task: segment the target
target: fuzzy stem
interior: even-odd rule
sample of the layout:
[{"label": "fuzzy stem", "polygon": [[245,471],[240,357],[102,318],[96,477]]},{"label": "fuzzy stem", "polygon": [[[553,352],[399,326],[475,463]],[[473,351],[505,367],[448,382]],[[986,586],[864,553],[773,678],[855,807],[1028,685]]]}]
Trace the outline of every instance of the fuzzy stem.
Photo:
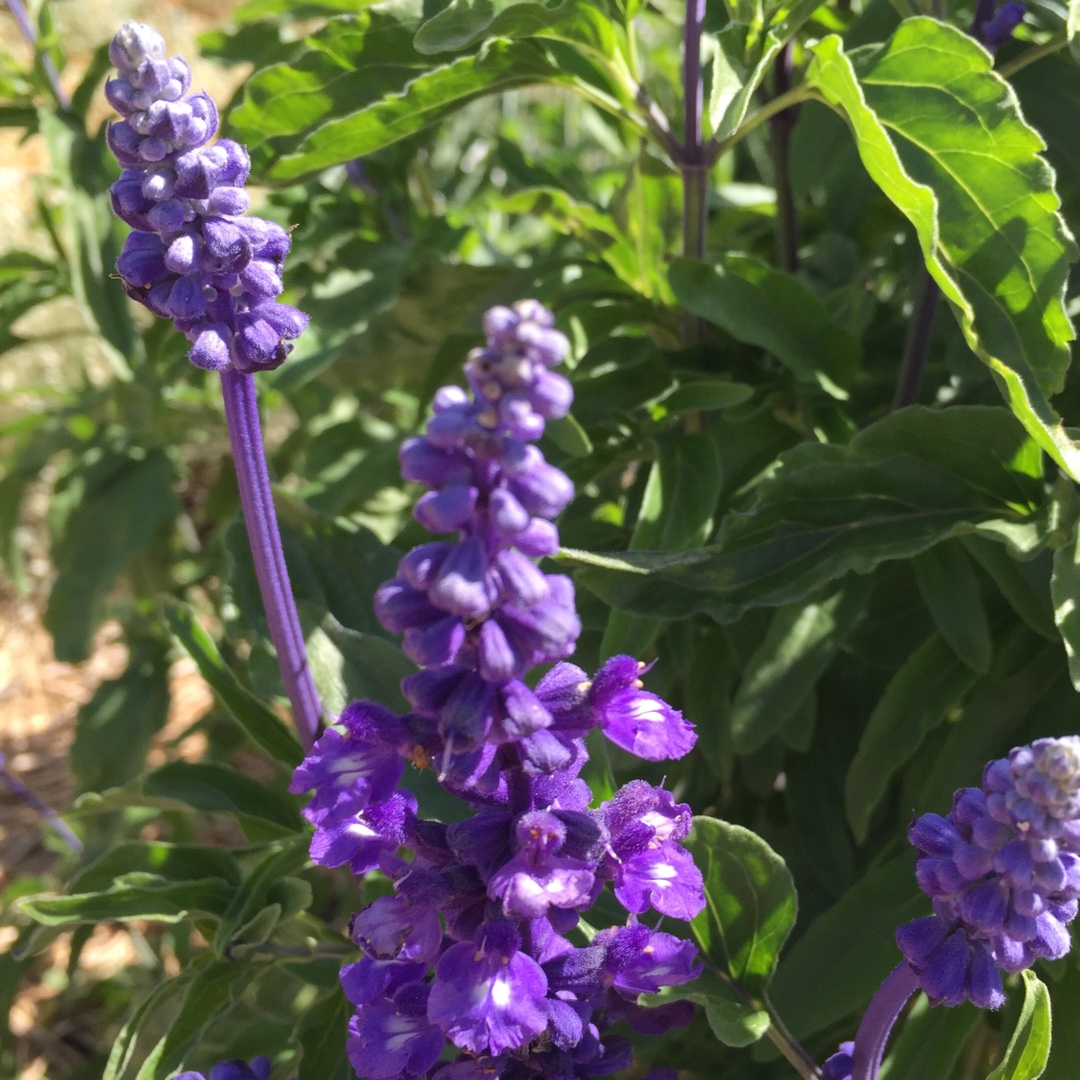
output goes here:
[{"label": "fuzzy stem", "polygon": [[854,1045],[852,1075],[850,1080],[877,1080],[887,1041],[892,1029],[904,1006],[918,987],[918,976],[907,961],[903,960],[887,977],[871,1001],[859,1026]]},{"label": "fuzzy stem", "polygon": [[[7,7],[18,25],[21,32],[30,45],[37,49],[37,31],[30,18],[26,9],[21,0],[6,0]],[[66,92],[61,85],[58,72],[50,56],[44,52],[40,52],[40,58],[42,66],[58,102],[64,110],[70,106],[70,100]]]},{"label": "fuzzy stem", "polygon": [[[790,160],[790,146],[792,133],[797,116],[795,106],[772,115],[769,122],[770,144],[777,209],[776,238],[777,262],[780,267],[790,273],[796,272],[799,266],[798,253],[799,240],[797,211],[791,179]],[[791,90],[792,47],[790,41],[779,53],[775,62],[774,94],[780,98]]]},{"label": "fuzzy stem", "polygon": [[283,682],[292,707],[295,726],[305,751],[310,748],[318,736],[321,723],[321,706],[307,659],[304,640],[291,590],[273,503],[262,438],[253,376],[229,370],[222,372],[222,392],[244,518],[260,590]]},{"label": "fuzzy stem", "polygon": [[900,372],[892,406],[894,411],[912,404],[917,400],[929,349],[941,289],[923,264],[916,281],[914,307],[908,330]]},{"label": "fuzzy stem", "polygon": [[70,848],[77,854],[82,852],[83,844],[71,829],[55,811],[20,780],[4,768],[5,762],[4,754],[0,753],[0,782],[4,785],[18,798],[46,819]]},{"label": "fuzzy stem", "polygon": [[[708,181],[708,166],[705,161],[702,130],[703,86],[701,66],[701,42],[705,12],[705,0],[687,0],[684,33],[683,91],[684,101],[684,137],[678,161],[683,183],[683,256],[700,260],[704,255],[707,225]],[[702,320],[688,313],[684,313],[682,330],[685,345],[700,340],[703,335]]]}]

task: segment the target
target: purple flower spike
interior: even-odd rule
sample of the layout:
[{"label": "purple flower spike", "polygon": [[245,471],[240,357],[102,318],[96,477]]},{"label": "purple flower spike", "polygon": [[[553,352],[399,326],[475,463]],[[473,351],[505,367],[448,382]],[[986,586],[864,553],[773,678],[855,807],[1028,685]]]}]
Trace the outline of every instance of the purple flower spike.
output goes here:
[{"label": "purple flower spike", "polygon": [[916,875],[921,888],[935,901],[935,916],[910,923],[898,930],[898,943],[919,978],[929,997],[951,1005],[970,999],[983,1008],[997,1008],[1005,1001],[998,968],[1013,972],[1029,966],[1038,958],[1055,959],[1067,953],[1070,942],[1065,926],[1074,916],[1080,889],[1080,839],[1076,827],[1080,815],[1080,737],[1041,739],[985,767],[982,787],[957,791],[952,812],[946,817],[927,813],[913,823],[908,836],[917,852]]},{"label": "purple flower spike", "polygon": [[[199,368],[246,373],[279,367],[306,325],[306,315],[274,300],[283,288],[279,272],[290,242],[286,233],[271,222],[241,218],[249,203],[243,189],[251,163],[246,149],[226,138],[207,146],[218,130],[218,112],[213,100],[201,92],[185,97],[191,84],[191,70],[181,57],[165,58],[165,41],[153,28],[130,21],[121,27],[110,46],[110,56],[119,74],[105,85],[108,101],[124,119],[109,126],[107,141],[125,171],[111,189],[114,212],[135,230],[125,242],[117,267],[127,294],[159,315],[172,319],[193,344],[188,358]],[[155,235],[167,255],[161,266],[147,262],[147,234]]]},{"label": "purple flower spike", "polygon": [[1066,925],[1076,916],[1080,885],[1080,736],[1041,739],[985,766],[981,787],[957,790],[949,815],[926,814],[914,821],[908,835],[917,852],[916,878],[933,903],[934,914],[905,924],[897,930],[896,939],[904,958],[876,993],[860,1025],[847,1072],[845,1056],[835,1055],[826,1065],[826,1080],[876,1080],[890,1031],[910,995],[921,988],[935,1004],[954,1006],[969,1000],[979,1008],[998,1009],[1005,1001],[1001,973],[1027,969],[1038,959],[1059,959],[1072,945]]},{"label": "purple flower spike", "polygon": [[[305,814],[316,826],[311,856],[325,865],[348,863],[357,874],[378,865],[393,881],[395,890],[357,914],[350,930],[362,959],[342,969],[342,988],[359,1010],[350,1027],[349,1056],[358,1072],[375,1080],[590,1080],[631,1066],[632,1044],[609,1033],[618,1022],[654,1036],[691,1020],[694,1006],[685,1000],[646,1009],[638,995],[689,981],[702,971],[692,943],[637,923],[636,915],[651,908],[671,918],[690,919],[705,905],[702,877],[681,841],[690,830],[690,810],[663,789],[635,780],[598,808],[581,772],[588,759],[584,737],[597,726],[626,750],[651,760],[682,756],[696,740],[691,724],[638,681],[643,667],[629,656],[609,660],[593,680],[569,662],[580,628],[570,578],[541,571],[535,560],[558,551],[558,532],[552,520],[573,496],[573,484],[529,443],[571,404],[570,384],[551,370],[566,355],[567,343],[539,303],[527,301],[487,312],[487,346],[472,352],[465,368],[470,391],[451,385],[436,392],[424,436],[408,440],[399,452],[403,476],[427,487],[414,516],[439,536],[402,556],[395,577],[376,590],[375,614],[421,669],[401,682],[412,711],[400,717],[366,701],[353,704],[295,773],[292,791],[315,790]],[[405,758],[432,771],[444,790],[471,803],[473,815],[448,825],[416,817],[416,802],[397,785]],[[628,923],[600,931],[591,947],[577,948],[567,937],[610,881]],[[216,224],[211,236],[216,258],[230,263],[245,253],[228,227]],[[137,252],[140,271],[157,285],[165,256],[158,245]],[[197,245],[183,243],[166,256],[186,269]],[[533,689],[531,667],[555,663]],[[439,1065],[447,1042],[464,1053]],[[205,350],[208,364],[221,352],[213,338]],[[270,270],[259,287],[277,288]],[[258,258],[259,238],[246,238]],[[131,213],[145,212],[133,195]]]}]

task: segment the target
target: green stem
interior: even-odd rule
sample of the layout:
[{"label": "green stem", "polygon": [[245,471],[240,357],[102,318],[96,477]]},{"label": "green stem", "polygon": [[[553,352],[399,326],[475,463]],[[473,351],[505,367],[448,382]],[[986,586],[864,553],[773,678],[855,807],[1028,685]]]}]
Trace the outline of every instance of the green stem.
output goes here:
[{"label": "green stem", "polygon": [[996,69],[996,73],[1007,80],[1024,68],[1058,51],[1068,44],[1068,36],[1066,30],[1062,29],[1058,31],[1046,41],[1028,49],[1009,62]]},{"label": "green stem", "polygon": [[814,1061],[807,1052],[794,1038],[783,1023],[767,996],[761,1001],[751,995],[735,980],[705,959],[704,967],[717,977],[743,1000],[747,1008],[757,1011],[764,1011],[769,1015],[770,1022],[766,1035],[785,1059],[804,1080],[822,1080],[821,1073]]},{"label": "green stem", "polygon": [[725,138],[721,139],[712,138],[705,149],[705,163],[710,167],[722,156],[748,134],[777,114],[794,105],[807,100],[821,100],[814,88],[806,84],[802,84],[773,99],[744,121],[740,128]]}]

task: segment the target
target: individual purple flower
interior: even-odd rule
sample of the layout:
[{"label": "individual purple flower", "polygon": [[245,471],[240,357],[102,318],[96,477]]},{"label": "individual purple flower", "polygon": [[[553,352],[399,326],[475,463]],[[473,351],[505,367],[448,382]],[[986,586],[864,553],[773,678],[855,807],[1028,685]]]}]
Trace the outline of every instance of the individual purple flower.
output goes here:
[{"label": "individual purple flower", "polygon": [[702,964],[697,962],[697,950],[693,943],[670,934],[651,930],[642,924],[633,924],[604,931],[596,937],[595,944],[603,945],[606,950],[604,969],[616,989],[633,999],[643,993],[656,993],[661,987],[686,983],[698,977],[703,969]]},{"label": "individual purple flower", "polygon": [[1012,39],[1015,30],[1023,21],[1026,11],[1026,5],[1015,0],[1006,0],[995,9],[995,0],[979,0],[970,33],[992,53]]},{"label": "individual purple flower", "polygon": [[242,217],[249,203],[243,188],[251,165],[246,149],[226,138],[208,146],[218,129],[218,112],[212,99],[202,91],[186,97],[191,83],[191,70],[181,57],[166,58],[164,39],[151,27],[127,21],[110,44],[110,55],[119,75],[106,83],[106,97],[123,119],[107,128],[107,141],[124,170],[110,191],[114,212],[134,230],[126,240],[116,266],[127,294],[159,316],[171,319],[192,343],[188,358],[199,368],[246,373],[279,367],[308,322],[304,313],[275,299],[282,292],[281,270],[291,241],[283,228],[263,219]]},{"label": "individual purple flower", "polygon": [[515,855],[490,877],[488,895],[502,902],[504,911],[512,915],[525,918],[536,918],[545,914],[549,907],[566,909],[588,907],[594,899],[595,865],[586,860],[569,856],[562,851],[567,838],[567,825],[551,811],[536,810],[521,816],[515,826]]},{"label": "individual purple flower", "polygon": [[294,773],[289,790],[297,794],[314,789],[314,795],[303,814],[317,826],[358,815],[370,802],[385,802],[396,789],[404,768],[402,749],[406,738],[399,717],[373,702],[360,701],[349,705],[338,720],[341,730],[327,729]]},{"label": "individual purple flower", "polygon": [[329,867],[349,865],[354,874],[363,874],[380,867],[382,853],[396,851],[406,840],[417,806],[415,798],[411,793],[398,791],[382,802],[368,803],[363,810],[345,818],[338,818],[320,823],[317,827],[310,846],[312,860],[318,864]]},{"label": "individual purple flower", "polygon": [[646,666],[628,656],[616,656],[607,661],[594,678],[588,693],[589,701],[597,716],[599,727],[612,742],[636,756],[652,761],[681,758],[694,747],[697,737],[692,726],[681,714],[657,696],[643,689],[640,677]]},{"label": "individual purple flower", "polygon": [[521,949],[521,936],[510,922],[496,922],[482,928],[475,941],[453,945],[440,957],[428,1004],[428,1016],[433,1022],[441,1023],[454,1044],[469,1052],[498,1054],[525,1047],[546,1029],[548,1017],[546,976],[538,963]]},{"label": "individual purple flower", "polygon": [[849,1041],[840,1044],[838,1051],[827,1059],[822,1066],[822,1080],[851,1080],[853,1061],[854,1042]]},{"label": "individual purple flower", "polygon": [[427,1019],[427,1006],[430,987],[423,983],[408,983],[398,989],[394,996],[381,998],[360,1009],[350,1021],[347,1050],[350,1061],[357,1074],[370,1080],[389,1080],[396,1077],[411,1077],[423,1075],[440,1057],[445,1041],[442,1029]]},{"label": "individual purple flower", "polygon": [[651,906],[663,914],[682,919],[691,919],[705,906],[703,879],[690,854],[677,842],[687,835],[691,823],[689,806],[675,803],[671,793],[641,781],[632,781],[621,789],[604,809],[605,821],[610,834],[610,855],[605,867],[615,883],[615,895],[630,913],[642,913]]}]

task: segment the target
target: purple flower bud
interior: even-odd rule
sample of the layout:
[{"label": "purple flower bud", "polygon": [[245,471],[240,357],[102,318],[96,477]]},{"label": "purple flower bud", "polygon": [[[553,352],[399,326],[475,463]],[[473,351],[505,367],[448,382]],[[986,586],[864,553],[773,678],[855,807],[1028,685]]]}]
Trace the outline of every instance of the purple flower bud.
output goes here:
[{"label": "purple flower bud", "polygon": [[475,507],[478,496],[478,489],[474,487],[452,486],[436,492],[428,492],[419,499],[414,509],[414,517],[430,531],[437,533],[449,533],[458,529],[469,520]]},{"label": "purple flower bud", "polygon": [[109,55],[111,63],[121,71],[126,73],[135,71],[145,60],[162,60],[165,55],[165,43],[161,35],[150,26],[129,20],[121,26],[109,45]]}]

